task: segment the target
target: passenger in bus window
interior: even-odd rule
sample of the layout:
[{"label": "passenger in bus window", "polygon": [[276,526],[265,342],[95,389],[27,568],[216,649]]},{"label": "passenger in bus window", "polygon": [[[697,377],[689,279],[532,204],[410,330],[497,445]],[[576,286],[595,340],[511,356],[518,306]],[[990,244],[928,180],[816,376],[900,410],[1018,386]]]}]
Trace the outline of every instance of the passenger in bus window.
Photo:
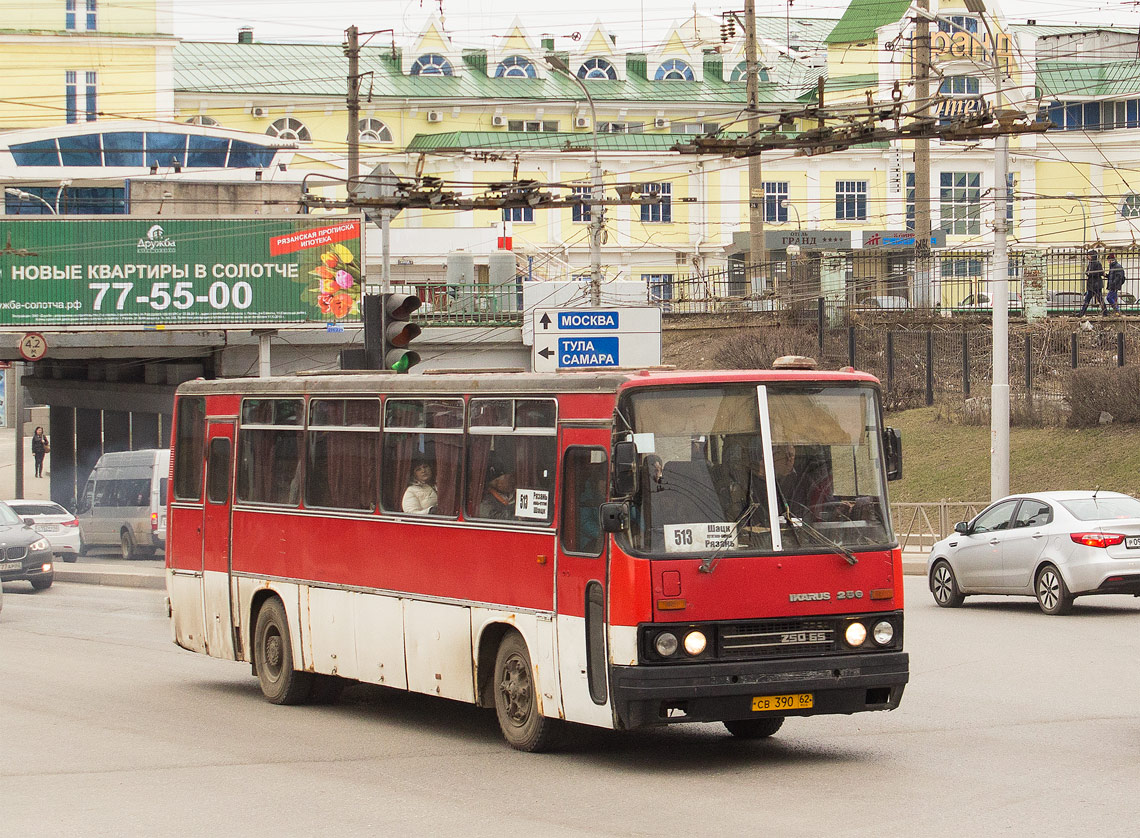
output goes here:
[{"label": "passenger in bus window", "polygon": [[647,454],[644,460],[644,466],[648,474],[651,486],[653,490],[660,491],[661,485],[663,480],[664,464],[662,458],[656,454]]},{"label": "passenger in bus window", "polygon": [[422,460],[414,464],[411,481],[402,498],[402,511],[406,513],[419,514],[428,514],[433,512],[438,503],[438,492],[435,485],[433,465]]},{"label": "passenger in bus window", "polygon": [[496,464],[491,464],[488,469],[487,482],[487,488],[479,506],[478,517],[498,520],[513,520],[515,516],[515,499],[516,479],[514,473]]}]

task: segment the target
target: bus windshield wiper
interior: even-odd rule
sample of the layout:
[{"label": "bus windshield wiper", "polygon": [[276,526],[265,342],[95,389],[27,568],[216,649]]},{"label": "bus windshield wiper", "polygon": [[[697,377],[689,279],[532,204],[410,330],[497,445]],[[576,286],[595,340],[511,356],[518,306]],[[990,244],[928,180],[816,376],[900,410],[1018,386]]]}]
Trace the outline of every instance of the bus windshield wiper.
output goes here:
[{"label": "bus windshield wiper", "polygon": [[828,537],[802,519],[796,518],[797,523],[792,525],[802,528],[809,534],[817,538],[824,543],[822,545],[832,548],[832,552],[844,557],[849,565],[853,565],[857,564],[858,560],[854,553],[844,546]]},{"label": "bus windshield wiper", "polygon": [[[731,545],[727,541],[724,545],[702,559],[698,572],[707,573],[711,573],[719,560]],[[759,508],[759,504],[755,502],[751,502],[733,523],[733,533],[734,539],[739,537],[739,532],[741,524],[750,517],[755,510]]]}]

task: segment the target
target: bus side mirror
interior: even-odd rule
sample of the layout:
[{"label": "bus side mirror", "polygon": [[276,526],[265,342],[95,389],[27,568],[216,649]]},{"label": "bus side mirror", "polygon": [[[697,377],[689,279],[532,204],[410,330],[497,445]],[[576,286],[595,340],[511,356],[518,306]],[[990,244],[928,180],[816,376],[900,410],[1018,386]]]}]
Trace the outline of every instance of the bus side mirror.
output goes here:
[{"label": "bus side mirror", "polygon": [[602,530],[607,533],[620,533],[626,530],[629,518],[629,506],[627,502],[607,502],[600,505],[600,509]]},{"label": "bus side mirror", "polygon": [[618,497],[630,497],[635,493],[637,484],[636,477],[636,445],[631,441],[616,442],[613,447],[613,496]]},{"label": "bus side mirror", "polygon": [[886,471],[888,481],[902,479],[902,458],[901,437],[898,430],[890,427],[883,429],[883,445],[886,461]]}]

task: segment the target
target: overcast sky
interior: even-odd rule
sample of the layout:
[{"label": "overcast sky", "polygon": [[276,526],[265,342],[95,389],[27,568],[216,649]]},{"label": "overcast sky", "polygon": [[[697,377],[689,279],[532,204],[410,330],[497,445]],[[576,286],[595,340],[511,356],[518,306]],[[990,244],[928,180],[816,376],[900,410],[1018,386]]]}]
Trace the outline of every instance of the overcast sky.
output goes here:
[{"label": "overcast sky", "polygon": [[[302,42],[341,42],[346,27],[356,24],[362,31],[393,29],[399,42],[419,33],[427,17],[442,12],[448,32],[459,47],[485,46],[492,37],[503,33],[517,12],[533,38],[548,33],[559,37],[584,36],[599,17],[618,35],[618,46],[633,50],[660,41],[671,24],[693,16],[694,5],[700,14],[715,16],[726,10],[743,8],[743,0],[732,0],[728,5],[714,5],[704,0],[600,0],[532,0],[524,5],[495,0],[175,0],[175,33],[181,37],[199,40],[232,40],[241,26],[253,26],[256,40]],[[1120,0],[1001,0],[1000,7],[1013,23],[1033,17],[1040,24],[1101,22],[1140,28],[1140,6]],[[839,17],[846,6],[845,0],[793,0],[792,13],[797,16]],[[784,0],[757,0],[757,14],[783,17],[789,7]],[[568,48],[570,41],[558,43],[560,48]]]}]

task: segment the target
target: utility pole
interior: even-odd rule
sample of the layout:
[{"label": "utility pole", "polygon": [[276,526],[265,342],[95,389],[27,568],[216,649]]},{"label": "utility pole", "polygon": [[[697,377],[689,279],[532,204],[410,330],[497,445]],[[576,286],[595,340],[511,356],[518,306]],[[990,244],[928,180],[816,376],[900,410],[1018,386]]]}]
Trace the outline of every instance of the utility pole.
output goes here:
[{"label": "utility pole", "polygon": [[360,165],[359,142],[360,91],[361,81],[359,70],[360,47],[358,26],[352,25],[345,32],[346,37],[344,52],[348,59],[347,94],[347,113],[348,117],[347,148],[348,157],[347,161],[348,193],[350,197],[356,192]]},{"label": "utility pole", "polygon": [[[757,154],[748,158],[749,226],[749,241],[750,261],[753,266],[760,266],[762,283],[767,275],[767,255],[764,238],[764,223],[765,201],[762,175],[761,156]],[[758,136],[761,128],[759,116],[758,97],[759,72],[757,53],[755,0],[745,0],[744,15],[746,67],[746,86],[749,136],[754,139]],[[778,290],[774,285],[773,290],[778,295]]]},{"label": "utility pole", "polygon": [[[915,216],[915,279],[913,292],[915,296],[913,303],[916,307],[929,308],[933,306],[933,284],[931,280],[930,238],[931,234],[930,157],[930,138],[924,136],[914,140]],[[915,92],[916,106],[913,118],[917,120],[929,119],[930,99],[930,67],[931,63],[929,21],[926,17],[919,15],[915,24],[915,62],[916,77]],[[917,7],[924,12],[929,12],[929,0],[917,0]],[[905,200],[905,178],[903,184]]]}]

